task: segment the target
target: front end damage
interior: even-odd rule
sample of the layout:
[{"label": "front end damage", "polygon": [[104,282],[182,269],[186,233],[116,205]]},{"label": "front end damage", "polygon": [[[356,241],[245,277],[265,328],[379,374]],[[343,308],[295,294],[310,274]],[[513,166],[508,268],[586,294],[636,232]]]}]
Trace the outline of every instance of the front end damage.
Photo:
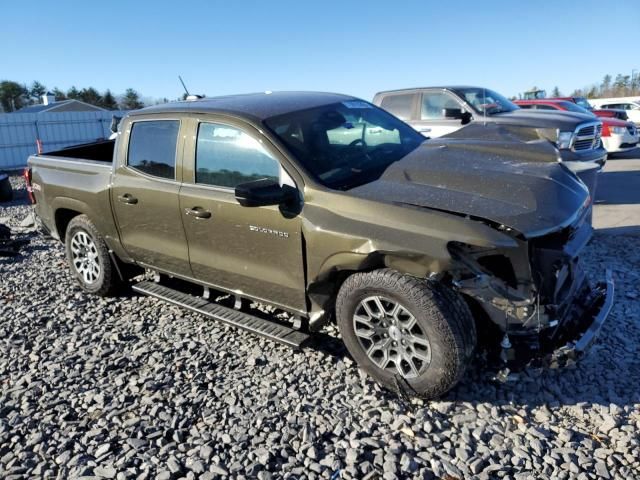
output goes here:
[{"label": "front end damage", "polygon": [[500,249],[480,248],[456,242],[449,243],[449,250],[456,266],[450,273],[452,285],[482,308],[491,322],[487,328],[493,332],[489,340],[505,366],[510,370],[517,370],[529,365],[557,367],[573,362],[583,355],[593,343],[612,308],[614,293],[614,285],[610,271],[606,272],[605,280],[592,284],[580,262],[580,254],[591,236],[592,230],[584,213],[579,221],[559,231],[528,239],[504,226],[498,227],[517,238],[518,248]]}]

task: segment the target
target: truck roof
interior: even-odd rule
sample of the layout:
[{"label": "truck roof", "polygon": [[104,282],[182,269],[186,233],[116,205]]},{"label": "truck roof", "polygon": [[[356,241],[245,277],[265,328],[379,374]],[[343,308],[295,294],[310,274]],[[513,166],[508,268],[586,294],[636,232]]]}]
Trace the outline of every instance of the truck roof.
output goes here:
[{"label": "truck roof", "polygon": [[293,91],[284,91],[282,92],[264,92],[204,98],[196,100],[175,102],[156,105],[132,112],[130,116],[134,116],[152,113],[223,113],[241,117],[246,117],[260,121],[274,116],[343,101],[358,100],[354,97],[340,94],[319,92]]},{"label": "truck roof", "polygon": [[407,88],[397,89],[380,91],[376,95],[392,93],[396,93],[414,91],[418,90],[433,89],[442,89],[446,90],[465,89],[469,88],[473,89],[476,88],[484,88],[470,85],[436,85],[434,86],[430,86]]}]

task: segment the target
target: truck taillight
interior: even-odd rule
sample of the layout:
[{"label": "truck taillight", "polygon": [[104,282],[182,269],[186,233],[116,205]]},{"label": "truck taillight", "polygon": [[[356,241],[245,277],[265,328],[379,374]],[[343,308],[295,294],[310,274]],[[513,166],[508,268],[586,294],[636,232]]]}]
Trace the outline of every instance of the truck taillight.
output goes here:
[{"label": "truck taillight", "polygon": [[31,205],[36,203],[36,199],[33,193],[32,180],[32,172],[30,167],[26,167],[23,173],[23,175],[25,180],[28,197],[30,201]]},{"label": "truck taillight", "polygon": [[603,137],[609,137],[611,134],[609,127],[609,125],[605,122],[603,122],[602,134],[600,135]]}]

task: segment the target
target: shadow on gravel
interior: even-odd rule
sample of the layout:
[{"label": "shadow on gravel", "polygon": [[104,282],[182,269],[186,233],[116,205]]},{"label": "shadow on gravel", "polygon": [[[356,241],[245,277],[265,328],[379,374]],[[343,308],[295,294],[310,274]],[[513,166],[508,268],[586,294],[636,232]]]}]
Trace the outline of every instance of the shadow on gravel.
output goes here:
[{"label": "shadow on gravel", "polygon": [[304,346],[305,348],[309,348],[331,356],[337,359],[343,359],[350,356],[341,340],[322,332],[312,333],[312,336]]}]

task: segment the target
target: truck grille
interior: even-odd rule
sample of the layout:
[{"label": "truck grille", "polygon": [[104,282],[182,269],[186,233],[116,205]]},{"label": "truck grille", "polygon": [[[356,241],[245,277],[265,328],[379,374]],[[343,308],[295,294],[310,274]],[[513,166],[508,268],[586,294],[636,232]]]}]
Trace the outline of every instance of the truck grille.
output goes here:
[{"label": "truck grille", "polygon": [[598,148],[600,144],[600,139],[602,131],[602,124],[598,122],[580,126],[576,129],[575,138],[573,145],[573,151],[583,151]]}]

